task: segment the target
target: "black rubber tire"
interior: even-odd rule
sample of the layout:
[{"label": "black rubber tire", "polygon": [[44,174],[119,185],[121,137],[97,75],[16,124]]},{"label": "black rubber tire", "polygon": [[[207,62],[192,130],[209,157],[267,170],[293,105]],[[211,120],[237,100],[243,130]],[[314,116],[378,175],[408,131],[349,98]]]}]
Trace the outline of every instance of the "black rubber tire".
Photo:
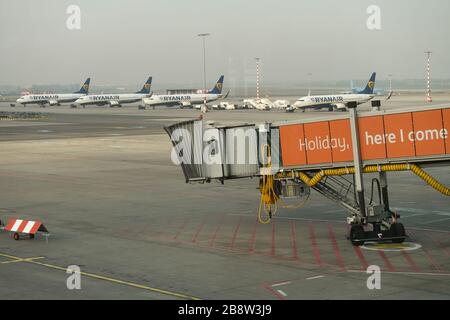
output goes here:
[{"label": "black rubber tire", "polygon": [[[351,227],[350,234],[350,240],[353,246],[360,246],[364,244],[364,240],[360,240],[363,239],[364,239],[365,235],[365,233],[364,228],[360,225],[354,225]],[[359,239],[359,240],[355,240],[355,239]]]},{"label": "black rubber tire", "polygon": [[29,238],[32,239],[36,238],[35,237],[35,235],[33,234],[29,234]]},{"label": "black rubber tire", "polygon": [[403,243],[405,240],[406,234],[405,229],[402,223],[395,223],[391,225],[390,230],[392,231],[392,235],[395,237],[403,237],[399,239],[393,239],[392,242],[395,243]]},{"label": "black rubber tire", "polygon": [[14,240],[16,240],[16,241],[20,239],[20,235],[16,232],[16,234],[15,232],[13,236]]}]

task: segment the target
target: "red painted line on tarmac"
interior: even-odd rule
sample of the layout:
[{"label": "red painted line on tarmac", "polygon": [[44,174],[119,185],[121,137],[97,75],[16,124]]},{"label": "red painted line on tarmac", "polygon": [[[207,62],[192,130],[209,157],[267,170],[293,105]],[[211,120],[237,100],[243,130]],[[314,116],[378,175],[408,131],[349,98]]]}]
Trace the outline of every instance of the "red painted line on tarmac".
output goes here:
[{"label": "red painted line on tarmac", "polygon": [[438,272],[442,272],[442,268],[441,267],[433,257],[429,251],[423,247],[422,248],[422,249],[430,261],[433,266]]},{"label": "red painted line on tarmac", "polygon": [[339,248],[333,229],[331,225],[328,225],[329,237],[333,245],[333,247],[335,254],[337,262],[341,270],[344,271],[346,270],[345,265],[345,264],[341,255]]},{"label": "red painted line on tarmac", "polygon": [[316,241],[315,231],[313,226],[311,222],[309,224],[310,239],[313,251],[313,253],[315,257],[316,262],[321,268],[323,265],[323,263],[320,256],[320,252]]},{"label": "red painted line on tarmac", "polygon": [[[360,261],[362,266],[362,270],[366,271],[369,265],[369,264],[365,257],[363,252],[359,246],[352,246],[357,256]],[[346,234],[349,234],[351,228],[350,225],[347,224],[345,227]]]},{"label": "red painted line on tarmac", "polygon": [[367,269],[369,265],[360,247],[358,246],[353,246],[354,249],[362,265],[363,270],[367,270]]},{"label": "red painted line on tarmac", "polygon": [[209,246],[213,246],[217,236],[218,232],[220,229],[223,223],[225,216],[225,214],[222,214],[222,215],[214,232],[212,237],[209,242]]},{"label": "red painted line on tarmac", "polygon": [[254,252],[255,248],[256,232],[257,227],[258,223],[258,218],[256,218],[253,226],[252,235],[249,241],[249,252]]},{"label": "red painted line on tarmac", "polygon": [[[429,251],[429,250],[422,246],[422,248],[421,248],[425,254],[432,265],[433,265],[434,269],[438,271],[438,272],[442,272],[442,268],[441,267],[433,257]],[[413,238],[417,238],[416,234],[410,230],[410,233],[415,237]]]},{"label": "red painted line on tarmac", "polygon": [[196,243],[199,234],[203,228],[207,220],[208,216],[207,214],[202,221],[195,234],[192,240],[192,242]]},{"label": "red painted line on tarmac", "polygon": [[177,240],[179,236],[184,229],[189,220],[189,219],[190,218],[186,219],[182,225],[181,225],[173,239],[176,240]]},{"label": "red painted line on tarmac", "polygon": [[416,272],[419,272],[420,270],[417,266],[416,264],[410,255],[405,251],[401,251],[402,254],[405,259],[408,263],[412,270]]},{"label": "red painted line on tarmac", "polygon": [[385,252],[381,251],[378,251],[378,252],[380,256],[383,260],[389,272],[395,272],[396,270],[395,268],[390,261],[386,255]]},{"label": "red painted line on tarmac", "polygon": [[450,252],[447,247],[443,245],[440,241],[436,240],[433,241],[436,241],[437,245],[444,251],[447,257],[450,257]]},{"label": "red painted line on tarmac", "polygon": [[233,234],[232,239],[230,244],[230,248],[234,248],[235,244],[235,241],[237,237],[237,235],[239,231],[242,219],[242,217],[240,217],[237,225]]},{"label": "red painted line on tarmac", "polygon": [[275,290],[269,285],[265,284],[263,284],[263,287],[278,298],[278,299],[283,300],[285,300],[285,297]]},{"label": "red painted line on tarmac", "polygon": [[271,256],[275,256],[276,255],[275,238],[275,220],[272,220],[272,233],[271,250]]},{"label": "red painted line on tarmac", "polygon": [[296,238],[296,225],[295,221],[291,220],[290,222],[291,226],[291,230],[292,248],[292,255],[294,260],[299,260],[298,253]]},{"label": "red painted line on tarmac", "polygon": [[438,240],[434,239],[431,235],[427,234],[428,238],[430,238],[437,247],[438,247],[443,250],[445,254],[448,258],[450,255],[450,253],[447,247]]}]

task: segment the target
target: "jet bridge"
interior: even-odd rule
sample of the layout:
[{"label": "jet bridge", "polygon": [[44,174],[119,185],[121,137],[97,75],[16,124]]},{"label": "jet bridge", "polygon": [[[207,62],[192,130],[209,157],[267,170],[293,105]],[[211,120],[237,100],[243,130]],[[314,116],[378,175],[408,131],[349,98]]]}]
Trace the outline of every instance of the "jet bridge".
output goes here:
[{"label": "jet bridge", "polygon": [[[349,114],[336,115],[325,118],[316,118],[270,123],[227,126],[197,119],[174,124],[165,128],[173,143],[172,160],[181,166],[187,182],[209,182],[217,180],[223,183],[228,179],[258,177],[261,194],[259,215],[261,223],[268,223],[285,197],[298,197],[306,200],[311,188],[345,208],[349,214],[347,221],[351,226],[349,238],[354,245],[361,245],[366,241],[384,241],[403,242],[406,237],[405,227],[399,221],[400,215],[390,210],[387,173],[395,171],[410,171],[443,195],[450,196],[450,189],[425,172],[422,168],[432,166],[450,166],[450,106],[429,106],[417,108],[359,113],[356,108],[356,103],[349,103]],[[377,173],[379,177],[372,179],[371,198],[366,197],[363,177],[368,173]]]}]

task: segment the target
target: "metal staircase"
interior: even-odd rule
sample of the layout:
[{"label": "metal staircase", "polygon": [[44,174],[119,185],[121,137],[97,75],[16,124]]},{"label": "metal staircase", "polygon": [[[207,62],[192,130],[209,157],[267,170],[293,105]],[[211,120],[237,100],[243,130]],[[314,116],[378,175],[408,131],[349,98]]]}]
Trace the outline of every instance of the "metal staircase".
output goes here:
[{"label": "metal staircase", "polygon": [[329,199],[337,202],[345,208],[355,214],[359,213],[359,206],[357,203],[354,190],[354,183],[343,176],[326,176],[316,185],[313,188],[320,193]]}]

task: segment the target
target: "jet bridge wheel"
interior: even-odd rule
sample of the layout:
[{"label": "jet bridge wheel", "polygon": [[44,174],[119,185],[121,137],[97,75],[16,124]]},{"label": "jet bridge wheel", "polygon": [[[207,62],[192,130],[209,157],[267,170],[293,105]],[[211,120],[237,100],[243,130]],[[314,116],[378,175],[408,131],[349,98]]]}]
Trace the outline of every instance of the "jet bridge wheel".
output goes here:
[{"label": "jet bridge wheel", "polygon": [[364,244],[365,233],[364,228],[360,225],[352,225],[350,232],[350,240],[353,246],[360,246]]},{"label": "jet bridge wheel", "polygon": [[401,238],[392,240],[393,243],[403,243],[405,239],[406,234],[404,226],[402,223],[393,223],[390,228],[391,231],[392,229],[392,235],[395,237],[403,237]]}]

